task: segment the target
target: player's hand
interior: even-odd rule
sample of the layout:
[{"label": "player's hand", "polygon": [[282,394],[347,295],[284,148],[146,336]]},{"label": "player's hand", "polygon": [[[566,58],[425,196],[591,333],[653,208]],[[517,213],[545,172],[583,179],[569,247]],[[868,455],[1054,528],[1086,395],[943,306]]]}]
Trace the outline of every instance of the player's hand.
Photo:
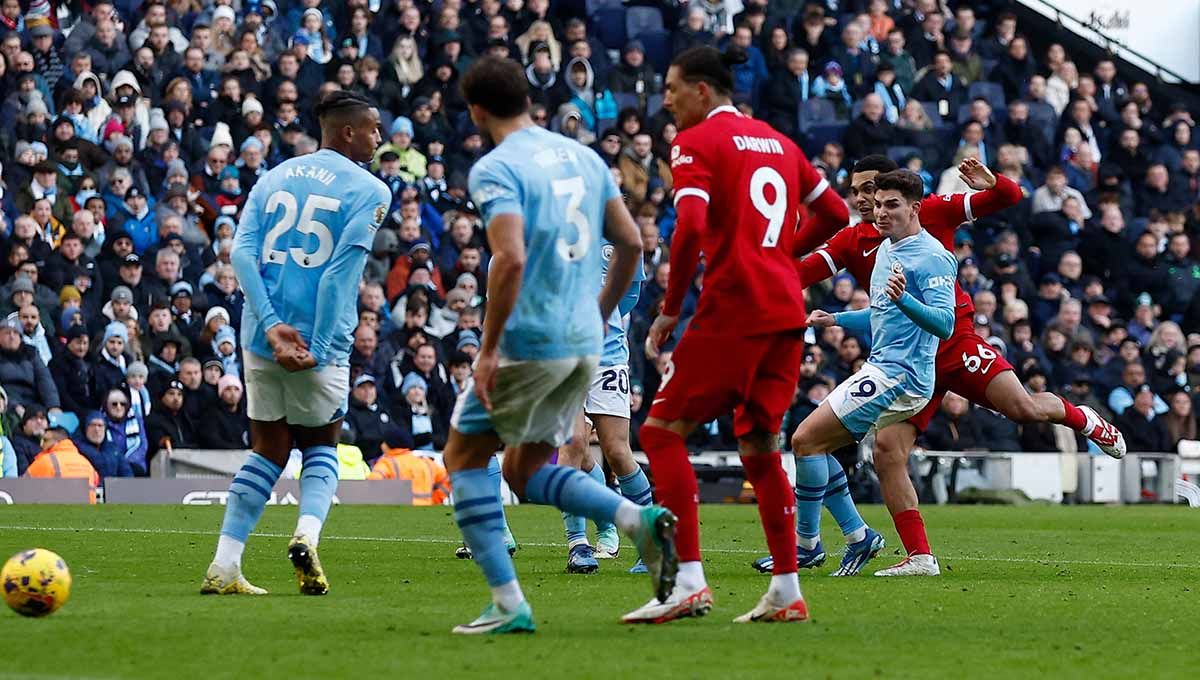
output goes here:
[{"label": "player's hand", "polygon": [[495,376],[498,366],[498,356],[495,350],[487,352],[481,351],[476,357],[473,375],[474,383],[474,391],[476,396],[487,411],[491,413],[492,407],[489,394],[495,389]]},{"label": "player's hand", "polygon": [[996,183],[996,177],[989,169],[976,158],[966,158],[959,164],[960,179],[972,189],[980,191],[993,188]]},{"label": "player's hand", "polygon": [[885,287],[885,291],[888,297],[894,302],[898,301],[904,294],[906,287],[906,277],[903,272],[897,272],[893,271],[889,277],[888,281]]},{"label": "player's hand", "polygon": [[664,344],[674,331],[678,323],[678,317],[664,314],[660,314],[655,319],[647,334],[645,345],[645,351],[646,357],[653,360],[658,356],[660,347]]},{"label": "player's hand", "polygon": [[808,326],[822,328],[835,326],[836,323],[834,315],[824,310],[813,310],[808,316],[806,323]]},{"label": "player's hand", "polygon": [[293,372],[307,369],[316,365],[315,358],[309,353],[307,344],[296,328],[289,325],[280,323],[270,328],[266,334],[268,342],[271,347],[276,361],[286,370]]}]

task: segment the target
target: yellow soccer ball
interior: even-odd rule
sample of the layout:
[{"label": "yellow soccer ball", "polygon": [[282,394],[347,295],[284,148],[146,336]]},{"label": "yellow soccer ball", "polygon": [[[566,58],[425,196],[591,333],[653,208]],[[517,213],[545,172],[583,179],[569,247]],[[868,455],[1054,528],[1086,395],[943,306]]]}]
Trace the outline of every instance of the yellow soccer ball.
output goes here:
[{"label": "yellow soccer ball", "polygon": [[49,615],[66,603],[69,598],[72,578],[65,562],[58,554],[45,549],[36,548],[17,553],[6,562],[0,575],[5,602],[12,609],[23,616],[38,617]]}]

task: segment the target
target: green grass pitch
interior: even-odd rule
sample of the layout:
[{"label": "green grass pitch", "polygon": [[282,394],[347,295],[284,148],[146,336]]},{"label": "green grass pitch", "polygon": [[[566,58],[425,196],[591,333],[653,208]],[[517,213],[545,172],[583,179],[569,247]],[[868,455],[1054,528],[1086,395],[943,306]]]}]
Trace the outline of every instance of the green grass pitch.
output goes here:
[{"label": "green grass pitch", "polygon": [[[509,509],[513,528],[522,545],[516,565],[539,626],[537,635],[477,638],[451,636],[450,627],[476,617],[488,597],[476,565],[452,557],[459,538],[448,508],[336,507],[320,549],[333,589],[324,599],[299,596],[284,554],[296,508],[270,507],[248,547],[243,567],[250,580],[273,592],[264,598],[201,597],[197,590],[213,550],[221,507],[112,506],[86,507],[20,506],[0,509],[0,559],[31,546],[50,548],[65,557],[75,577],[71,601],[51,618],[31,620],[0,610],[1,677],[194,678],[674,678],[1008,678],[1200,678],[1200,513],[1181,507],[933,507],[923,511],[945,575],[935,579],[829,578],[836,555],[821,569],[800,574],[814,620],[800,625],[737,625],[730,620],[752,607],[769,580],[747,567],[764,545],[753,506],[702,507],[705,566],[718,605],[708,617],[649,628],[620,625],[619,615],[649,599],[649,579],[624,573],[635,557],[631,545],[593,576],[567,576],[559,513],[535,506]],[[866,507],[867,520],[884,533],[889,545],[869,569],[894,563],[898,541],[882,507]],[[842,543],[827,515],[824,542],[834,554]]]}]

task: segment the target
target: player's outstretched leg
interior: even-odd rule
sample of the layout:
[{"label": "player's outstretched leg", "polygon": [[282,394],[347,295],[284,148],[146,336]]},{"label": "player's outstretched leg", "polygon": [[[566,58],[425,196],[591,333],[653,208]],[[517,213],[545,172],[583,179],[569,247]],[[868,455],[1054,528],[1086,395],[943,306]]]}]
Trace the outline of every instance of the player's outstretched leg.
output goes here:
[{"label": "player's outstretched leg", "polygon": [[288,547],[288,556],[293,565],[301,594],[323,595],[328,592],[329,584],[320,562],[317,550],[321,530],[326,519],[338,484],[338,461],[335,448],[331,446],[312,446],[302,450],[303,462],[300,480],[301,499],[296,529]]},{"label": "player's outstretched leg", "polygon": [[795,512],[794,495],[780,462],[780,452],[754,453],[741,456],[744,471],[755,492],[760,516],[773,562],[772,577],[768,591],[751,611],[735,619],[738,623],[759,622],[795,622],[808,620],[808,609],[800,591],[796,563],[792,562],[792,556],[796,554],[796,535],[792,518]]},{"label": "player's outstretched leg", "polygon": [[[675,535],[675,548],[678,555],[678,578],[674,588],[667,597],[655,599],[624,616],[622,620],[627,623],[660,623],[691,616],[702,616],[712,609],[713,601],[712,594],[706,582],[701,562],[698,514],[698,486],[683,438],[671,430],[649,422],[640,428],[640,439],[649,458],[659,500],[678,517],[678,528]],[[653,569],[653,565],[647,561],[647,566]]]},{"label": "player's outstretched leg", "polygon": [[517,449],[518,454],[510,465],[506,456],[506,477],[530,502],[557,507],[561,510],[597,521],[607,521],[615,524],[637,544],[639,553],[648,565],[655,594],[660,601],[667,598],[674,586],[678,564],[674,548],[676,518],[669,510],[658,506],[640,507],[575,468],[535,462],[549,458],[538,453],[538,445],[524,445]]},{"label": "player's outstretched leg", "polygon": [[859,574],[867,562],[876,556],[884,546],[884,539],[879,533],[867,526],[854,504],[848,490],[848,480],[840,463],[832,454],[826,454],[824,458],[828,471],[828,481],[823,502],[839,524],[846,542],[846,547],[840,566],[830,575],[837,576],[851,576]]},{"label": "player's outstretched leg", "polygon": [[256,525],[271,494],[271,490],[282,473],[282,468],[257,453],[251,453],[231,483],[216,554],[206,574],[201,589],[201,594],[240,594],[263,595],[268,591],[249,583],[241,574],[241,559],[246,540]]},{"label": "player's outstretched leg", "polygon": [[[1013,371],[1007,370],[1000,373],[987,384],[986,391],[986,400],[1000,412],[1011,420],[1020,424],[1046,422],[1064,425],[1083,435],[1098,446],[1107,455],[1118,460],[1125,455],[1127,448],[1123,435],[1115,426],[1103,418],[1093,409],[1087,406],[1076,406],[1061,396],[1050,393],[1029,394],[1024,389]],[[976,399],[971,399],[977,403],[982,403]]]}]

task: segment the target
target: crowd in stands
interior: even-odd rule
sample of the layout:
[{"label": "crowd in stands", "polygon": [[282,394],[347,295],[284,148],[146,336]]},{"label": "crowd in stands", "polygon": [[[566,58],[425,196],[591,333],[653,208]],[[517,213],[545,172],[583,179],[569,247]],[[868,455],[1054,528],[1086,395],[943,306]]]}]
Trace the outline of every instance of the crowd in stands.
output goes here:
[{"label": "crowd in stands", "polygon": [[[278,163],[319,148],[312,102],[334,88],[356,89],[379,106],[385,142],[369,167],[393,189],[393,202],[373,245],[360,293],[345,437],[369,462],[394,449],[437,450],[444,444],[456,395],[466,386],[480,341],[489,260],[486,236],[466,187],[470,167],[487,149],[456,86],[461,73],[481,54],[512,58],[526,65],[535,122],[589,145],[611,166],[641,230],[646,280],[629,324],[635,436],[671,352],[647,361],[641,347],[668,280],[673,215],[670,148],[677,129],[662,105],[662,82],[672,55],[692,46],[738,44],[751,55],[735,72],[735,103],[797,140],[834,187],[844,190],[856,158],[885,153],[922,176],[930,193],[965,191],[955,166],[971,156],[1020,184],[1020,205],[963,226],[956,240],[961,282],[978,306],[977,330],[1011,361],[1030,391],[1056,390],[1117,420],[1132,450],[1172,450],[1180,439],[1196,439],[1193,391],[1200,377],[1200,265],[1191,253],[1200,229],[1200,149],[1187,107],[1153,98],[1147,83],[1123,80],[1113,60],[1077,65],[1060,45],[1026,35],[1003,1],[940,3],[936,0],[723,0],[600,2],[530,0],[78,0],[0,0],[0,237],[0,406],[6,472],[22,473],[44,447],[68,436],[102,475],[144,475],[161,447],[241,449],[249,445],[238,331],[244,302],[229,258],[242,204],[260,176]],[[931,448],[1049,450],[1062,446],[1051,427],[1020,427],[949,398],[923,442]],[[833,328],[812,337],[788,431],[869,354],[868,341]],[[843,275],[810,292],[810,306],[834,311],[868,304],[860,283]],[[695,449],[735,448],[729,417],[701,426],[690,442]],[[700,273],[683,310],[693,310],[704,278]]]}]

